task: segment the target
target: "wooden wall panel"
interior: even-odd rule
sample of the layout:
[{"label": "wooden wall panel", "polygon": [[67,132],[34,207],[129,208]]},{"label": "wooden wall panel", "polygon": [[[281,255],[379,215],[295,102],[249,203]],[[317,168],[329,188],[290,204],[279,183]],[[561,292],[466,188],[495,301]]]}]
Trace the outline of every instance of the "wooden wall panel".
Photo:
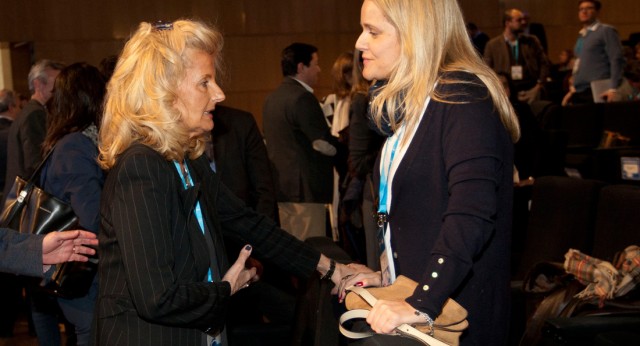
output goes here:
[{"label": "wooden wall panel", "polygon": [[[13,14],[0,20],[0,41],[13,42],[30,41],[34,43],[33,59],[52,58],[70,62],[83,61],[96,64],[105,56],[119,52],[124,42],[140,21],[171,20],[179,18],[193,18],[216,24],[223,33],[226,41],[224,55],[227,67],[227,79],[222,83],[227,96],[226,104],[251,111],[260,121],[263,98],[281,82],[279,61],[282,48],[294,41],[308,42],[318,46],[322,73],[315,94],[320,98],[331,92],[330,68],[336,56],[344,51],[352,48],[360,32],[359,19],[361,0],[122,0],[97,1],[77,0],[2,0],[3,12]],[[459,0],[467,21],[472,21],[492,37],[500,34],[502,30],[501,16],[505,8],[516,7],[529,11],[533,20],[544,24],[549,38],[549,55],[553,62],[561,49],[573,46],[579,26],[577,19],[577,0]],[[622,38],[626,39],[630,33],[640,31],[640,0],[603,0],[602,20],[618,28]],[[14,76],[14,84],[16,79],[27,76]]]}]

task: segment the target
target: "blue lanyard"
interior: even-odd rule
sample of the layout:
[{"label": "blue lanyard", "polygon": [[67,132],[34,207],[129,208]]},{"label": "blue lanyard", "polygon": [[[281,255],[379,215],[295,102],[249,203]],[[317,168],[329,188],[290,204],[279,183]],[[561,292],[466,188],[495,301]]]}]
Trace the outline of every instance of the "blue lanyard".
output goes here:
[{"label": "blue lanyard", "polygon": [[399,132],[392,149],[389,160],[388,165],[385,172],[384,162],[386,157],[386,154],[391,138],[387,139],[387,142],[385,143],[384,150],[381,162],[381,174],[379,188],[379,196],[380,196],[378,208],[378,214],[387,214],[388,210],[387,211],[388,184],[388,180],[393,162],[396,152],[399,143],[401,139],[404,132],[405,126],[403,125]]},{"label": "blue lanyard", "polygon": [[515,62],[516,66],[518,64],[519,52],[519,40],[516,40],[515,45],[513,46],[511,46],[514,57]]},{"label": "blue lanyard", "polygon": [[[189,182],[193,181],[190,175],[190,172],[185,162],[184,167],[186,178],[181,169],[180,163],[174,160],[174,164],[181,178],[184,188],[187,189],[191,184],[186,182],[188,181],[186,179],[187,177]],[[196,205],[194,211],[194,215],[198,222],[200,228],[204,235],[205,229],[204,224],[204,220],[201,208],[199,201],[196,201]],[[211,267],[208,273],[208,281],[213,283]]]},{"label": "blue lanyard", "polygon": [[584,40],[584,36],[580,35],[577,40],[576,43],[576,45],[574,49],[574,54],[575,52],[576,57],[580,57],[581,52],[583,47]]}]

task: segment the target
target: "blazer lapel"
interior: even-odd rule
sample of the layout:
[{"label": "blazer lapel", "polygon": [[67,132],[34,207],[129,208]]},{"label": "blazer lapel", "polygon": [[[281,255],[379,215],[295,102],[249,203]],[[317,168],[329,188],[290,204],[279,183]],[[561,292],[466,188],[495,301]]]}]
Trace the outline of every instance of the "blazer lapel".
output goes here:
[{"label": "blazer lapel", "polygon": [[220,271],[222,276],[229,266],[222,234],[222,228],[217,217],[215,200],[218,192],[220,182],[216,174],[211,169],[207,162],[205,156],[189,162],[189,167],[195,174],[194,178],[198,187],[200,192],[198,198],[201,204],[205,223],[215,250],[215,254],[219,268],[214,268]]}]

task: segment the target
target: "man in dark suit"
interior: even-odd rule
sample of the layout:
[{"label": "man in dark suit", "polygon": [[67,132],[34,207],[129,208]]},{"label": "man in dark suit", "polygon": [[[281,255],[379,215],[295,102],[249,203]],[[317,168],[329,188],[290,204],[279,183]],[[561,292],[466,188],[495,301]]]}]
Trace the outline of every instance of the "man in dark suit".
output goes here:
[{"label": "man in dark suit", "polygon": [[294,43],[283,50],[281,63],[284,79],[281,85],[267,97],[263,109],[263,126],[268,154],[274,166],[277,188],[277,200],[282,228],[290,232],[302,241],[312,236],[326,236],[326,213],[325,204],[332,202],[333,174],[331,157],[336,154],[336,148],[331,142],[329,129],[318,101],[314,95],[312,87],[316,85],[319,72],[317,48],[311,45],[302,43]]},{"label": "man in dark suit", "polygon": [[505,11],[503,15],[504,30],[502,34],[491,39],[485,47],[484,58],[488,66],[492,68],[496,73],[504,73],[510,76],[513,88],[512,92],[517,95],[518,100],[530,103],[540,98],[546,81],[550,72],[550,64],[544,51],[537,38],[523,33],[525,20],[523,12],[514,8]]},{"label": "man in dark suit", "polygon": [[218,105],[213,112],[214,128],[211,133],[212,137],[211,145],[207,150],[212,166],[222,181],[236,196],[240,198],[250,207],[260,213],[274,220],[278,219],[275,188],[269,160],[263,138],[251,113],[229,107]]},{"label": "man in dark suit", "polygon": [[[279,218],[275,188],[269,160],[263,138],[252,114],[248,112],[226,106],[216,105],[213,115],[214,127],[211,132],[212,140],[206,151],[211,161],[211,165],[223,183],[238,197],[244,201],[247,206],[277,222]],[[295,299],[288,275],[272,265],[267,264],[264,268],[264,272],[259,272],[261,280],[232,296],[227,322],[229,345],[242,345],[245,341],[246,325],[259,325],[264,320],[263,316],[274,325],[288,325],[292,323],[295,309]],[[246,243],[226,236],[224,238],[227,255],[235,256]],[[251,257],[252,264],[262,269],[264,265]],[[235,258],[229,258],[231,264]],[[284,340],[289,335],[284,335]]]},{"label": "man in dark suit", "polygon": [[28,78],[29,87],[32,94],[31,99],[22,110],[19,117],[11,125],[7,139],[7,158],[6,181],[4,185],[4,197],[10,190],[16,176],[28,178],[42,159],[41,146],[46,134],[46,103],[51,97],[55,79],[64,66],[60,63],[48,60],[41,60],[31,68]]}]

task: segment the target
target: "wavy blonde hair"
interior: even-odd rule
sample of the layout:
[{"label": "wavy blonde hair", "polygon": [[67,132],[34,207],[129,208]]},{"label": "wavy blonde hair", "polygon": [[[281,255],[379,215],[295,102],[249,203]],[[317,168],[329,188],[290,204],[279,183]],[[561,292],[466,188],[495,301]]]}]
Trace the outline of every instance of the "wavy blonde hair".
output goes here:
[{"label": "wavy blonde hair", "polygon": [[168,25],[161,26],[143,22],[124,47],[108,85],[104,114],[100,131],[99,163],[105,170],[113,167],[119,155],[134,143],[142,143],[152,148],[161,154],[168,160],[182,161],[187,154],[192,160],[203,153],[209,134],[204,134],[198,137],[190,138],[188,130],[181,121],[181,115],[174,105],[177,99],[177,90],[179,82],[185,77],[187,65],[191,62],[185,60],[185,50],[194,48],[215,56],[216,70],[220,69],[220,53],[223,46],[223,36],[214,28],[199,22],[188,20],[178,20]]},{"label": "wavy blonde hair", "polygon": [[[501,120],[514,142],[518,140],[520,133],[518,121],[513,109],[496,74],[487,66],[476,52],[469,39],[462,14],[457,1],[453,0],[369,0],[377,5],[387,19],[396,29],[401,48],[400,58],[393,70],[386,85],[372,101],[371,109],[376,123],[380,126],[385,105],[390,119],[391,127],[395,130],[405,121],[409,127],[416,125],[427,95],[440,102],[447,102],[447,95],[442,95],[434,89],[436,82],[441,84],[452,83],[471,83],[467,81],[447,80],[440,78],[443,72],[465,71],[476,75],[487,87]],[[401,119],[397,119],[401,114],[406,115]]]}]

